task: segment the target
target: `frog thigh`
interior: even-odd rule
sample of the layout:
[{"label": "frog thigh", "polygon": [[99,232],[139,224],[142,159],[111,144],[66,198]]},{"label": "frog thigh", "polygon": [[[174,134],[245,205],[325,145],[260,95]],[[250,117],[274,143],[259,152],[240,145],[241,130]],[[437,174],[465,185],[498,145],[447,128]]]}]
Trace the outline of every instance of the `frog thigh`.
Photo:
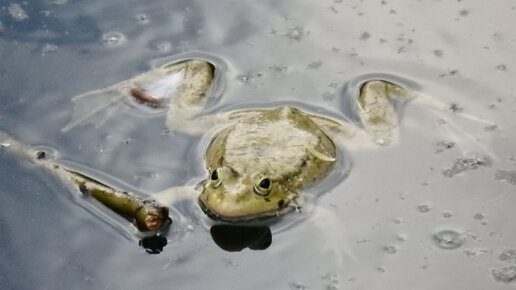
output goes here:
[{"label": "frog thigh", "polygon": [[163,204],[169,205],[173,205],[173,204],[182,200],[193,200],[201,193],[195,189],[195,186],[190,186],[186,185],[184,186],[176,186],[168,188],[158,193],[152,194],[152,198],[159,202]]},{"label": "frog thigh", "polygon": [[357,127],[352,124],[335,119],[313,114],[307,114],[309,118],[321,128],[327,136],[328,135],[337,146],[353,150],[366,150],[374,148],[377,145],[372,142],[370,137],[365,130]]}]

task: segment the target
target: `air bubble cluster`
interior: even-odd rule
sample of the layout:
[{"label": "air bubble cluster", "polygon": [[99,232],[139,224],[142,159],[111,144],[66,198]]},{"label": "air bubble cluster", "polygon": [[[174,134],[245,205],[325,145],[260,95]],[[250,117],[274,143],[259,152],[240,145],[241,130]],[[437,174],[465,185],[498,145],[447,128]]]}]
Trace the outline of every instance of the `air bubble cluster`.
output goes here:
[{"label": "air bubble cluster", "polygon": [[451,168],[442,171],[442,175],[449,178],[453,177],[458,174],[468,170],[472,170],[491,165],[492,162],[490,157],[486,156],[481,157],[473,158],[460,158],[456,160]]}]

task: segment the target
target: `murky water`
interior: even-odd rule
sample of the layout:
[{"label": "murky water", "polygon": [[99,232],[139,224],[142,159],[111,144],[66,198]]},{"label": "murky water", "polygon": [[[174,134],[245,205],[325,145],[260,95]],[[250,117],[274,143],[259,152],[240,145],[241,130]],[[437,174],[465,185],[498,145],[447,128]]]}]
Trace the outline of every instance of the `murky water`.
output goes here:
[{"label": "murky water", "polygon": [[203,56],[219,60],[224,66],[221,96],[209,110],[252,107],[272,103],[317,107],[333,116],[353,118],[347,105],[361,80],[377,76],[402,83],[449,106],[449,111],[410,102],[403,110],[400,144],[370,151],[350,150],[351,171],[345,180],[318,198],[308,211],[293,214],[264,229],[244,235],[257,238],[229,251],[217,237],[229,235],[232,229],[213,227],[193,203],[183,202],[171,212],[177,221],[165,237],[167,244],[159,255],[148,255],[122,220],[73,196],[58,181],[38,167],[0,148],[0,289],[127,289],[141,287],[160,289],[262,289],[512,289],[516,286],[514,211],[516,200],[516,94],[514,82],[516,35],[513,29],[516,10],[514,1],[500,0],[495,4],[480,0],[444,1],[269,1],[240,2],[232,1],[7,1],[0,3],[0,129],[31,145],[55,149],[56,158],[107,179],[113,184],[147,195],[171,186],[195,182],[204,176],[202,149],[207,140],[167,131],[162,115],[144,113],[123,106],[101,114],[95,124],[81,125],[65,133],[60,130],[71,120],[72,96],[119,82],[143,72],[164,57]]}]

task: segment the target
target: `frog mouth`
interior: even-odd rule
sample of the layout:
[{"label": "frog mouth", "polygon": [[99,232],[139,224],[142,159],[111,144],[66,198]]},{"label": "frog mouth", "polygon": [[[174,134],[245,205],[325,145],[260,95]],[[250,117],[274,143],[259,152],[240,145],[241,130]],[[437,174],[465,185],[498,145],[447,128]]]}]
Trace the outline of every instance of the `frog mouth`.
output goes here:
[{"label": "frog mouth", "polygon": [[256,214],[246,215],[234,217],[230,217],[221,215],[214,210],[208,205],[199,197],[197,200],[197,202],[202,211],[210,218],[214,220],[232,223],[247,223],[269,221],[273,220],[282,216],[285,214],[299,209],[299,206],[295,206],[291,205],[291,201],[289,201],[281,208]]}]

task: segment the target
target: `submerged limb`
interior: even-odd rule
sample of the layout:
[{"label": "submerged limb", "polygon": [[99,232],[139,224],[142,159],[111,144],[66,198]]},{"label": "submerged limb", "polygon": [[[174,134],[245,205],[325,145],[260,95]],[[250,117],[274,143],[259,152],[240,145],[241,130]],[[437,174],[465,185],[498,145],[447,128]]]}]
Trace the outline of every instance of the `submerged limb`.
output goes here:
[{"label": "submerged limb", "polygon": [[62,132],[66,132],[79,125],[89,122],[92,117],[103,110],[119,102],[125,95],[122,90],[124,86],[125,82],[121,82],[113,86],[104,89],[91,91],[77,96],[73,98],[74,106],[71,119],[67,125],[61,129]]},{"label": "submerged limb", "polygon": [[34,150],[6,134],[0,131],[0,141],[1,147],[15,153],[28,159],[33,160],[57,177],[61,182],[71,190],[75,190],[83,194],[87,194],[115,212],[133,222],[138,229],[143,232],[160,230],[170,224],[170,220],[167,207],[153,200],[142,199],[130,193],[120,191],[86,176],[78,172],[61,165],[53,160],[49,159],[44,151]]},{"label": "submerged limb", "polygon": [[412,90],[406,92],[409,94],[413,104],[431,109],[431,113],[438,118],[438,123],[443,136],[442,137],[452,141],[458,145],[457,147],[465,154],[476,152],[484,152],[488,155],[493,156],[495,151],[490,142],[480,141],[478,131],[483,132],[491,130],[497,127],[495,123],[477,115],[468,112],[459,108],[453,103],[447,103],[421,92]]},{"label": "submerged limb", "polygon": [[373,138],[375,142],[380,145],[386,145],[397,141],[399,137],[399,132],[398,115],[391,101],[397,99],[403,101],[413,99],[412,95],[405,89],[395,84],[386,81],[374,80],[364,83],[360,89],[360,94],[358,98],[358,113],[362,124],[364,128]]},{"label": "submerged limb", "polygon": [[[215,74],[215,66],[205,60],[191,59],[184,61],[169,63],[124,81],[117,83],[106,88],[87,92],[73,98],[74,106],[71,121],[62,129],[63,133],[83,123],[99,122],[98,118],[92,118],[97,114],[104,111],[109,107],[119,104],[125,98],[132,98],[137,102],[146,104],[152,107],[168,107],[167,123],[173,123],[173,128],[182,128],[185,120],[190,119],[199,113],[206,106],[208,93]],[[106,112],[106,114],[113,114],[113,112]]]}]

